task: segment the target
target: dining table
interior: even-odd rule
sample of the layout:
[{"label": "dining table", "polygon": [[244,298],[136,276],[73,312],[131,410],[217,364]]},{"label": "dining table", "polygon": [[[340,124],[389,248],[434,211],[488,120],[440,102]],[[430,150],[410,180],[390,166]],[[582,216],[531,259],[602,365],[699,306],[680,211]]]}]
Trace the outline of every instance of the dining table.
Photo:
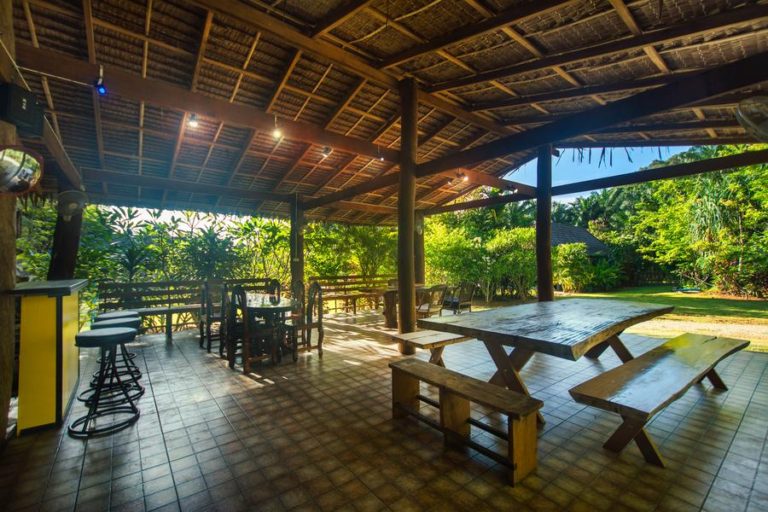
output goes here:
[{"label": "dining table", "polygon": [[[259,318],[263,319],[265,326],[269,328],[274,327],[276,335],[273,341],[274,346],[279,350],[283,348],[279,342],[281,338],[284,338],[284,327],[286,314],[291,312],[294,307],[294,300],[273,294],[254,292],[246,292],[246,306],[250,318],[255,320]],[[235,351],[230,351],[233,355]]]},{"label": "dining table", "polygon": [[[618,336],[628,327],[673,311],[673,306],[608,299],[588,299],[574,298],[530,303],[456,315],[418,319],[417,324],[420,328],[459,334],[482,341],[497,369],[489,381],[530,396],[520,372],[536,352],[573,361],[585,356],[597,359],[609,346],[624,363],[634,357]],[[543,418],[539,413],[539,421],[543,424]],[[507,347],[512,347],[511,352],[507,353]]]}]

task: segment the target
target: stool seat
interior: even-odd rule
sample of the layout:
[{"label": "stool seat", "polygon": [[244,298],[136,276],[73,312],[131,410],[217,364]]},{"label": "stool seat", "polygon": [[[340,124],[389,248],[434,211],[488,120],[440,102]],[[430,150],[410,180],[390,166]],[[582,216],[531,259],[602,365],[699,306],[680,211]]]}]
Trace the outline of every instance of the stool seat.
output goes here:
[{"label": "stool seat", "polygon": [[96,315],[95,321],[109,320],[118,318],[135,317],[139,316],[138,312],[130,310],[124,310],[122,311],[114,311],[100,314]]},{"label": "stool seat", "polygon": [[76,346],[85,348],[102,347],[124,343],[133,341],[137,333],[137,329],[125,327],[112,327],[110,328],[84,331],[76,335]]},{"label": "stool seat", "polygon": [[126,317],[124,318],[119,318],[104,320],[100,320],[91,323],[91,329],[94,330],[99,329],[99,330],[118,327],[125,327],[138,330],[142,321],[137,317]]}]

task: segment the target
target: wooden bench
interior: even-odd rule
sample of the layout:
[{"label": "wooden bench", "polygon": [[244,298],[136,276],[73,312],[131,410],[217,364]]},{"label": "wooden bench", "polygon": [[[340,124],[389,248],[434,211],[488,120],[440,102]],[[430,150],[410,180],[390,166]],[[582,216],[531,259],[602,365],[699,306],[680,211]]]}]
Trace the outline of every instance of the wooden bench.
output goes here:
[{"label": "wooden bench", "polygon": [[430,351],[430,357],[429,362],[443,367],[445,366],[442,357],[445,347],[449,345],[472,339],[471,337],[451,333],[428,330],[422,330],[409,333],[393,334],[392,339],[400,344],[400,352],[404,354],[409,354],[414,353],[412,349],[417,348]]},{"label": "wooden bench", "polygon": [[384,291],[388,286],[390,280],[397,276],[389,275],[376,275],[372,276],[352,275],[344,276],[320,276],[310,277],[309,283],[316,282],[321,286],[326,307],[331,303],[342,302],[345,312],[351,308],[356,315],[358,300],[363,299],[373,300],[377,308]]},{"label": "wooden bench", "polygon": [[609,450],[619,452],[634,439],[647,462],[663,467],[663,459],[644,427],[655,414],[680,397],[694,384],[707,378],[715,388],[723,390],[728,389],[714,369],[718,362],[749,345],[748,341],[693,334],[684,334],[668,341],[644,354],[598,376],[576,386],[569,391],[571,395],[577,402],[618,413],[624,421],[603,446]]},{"label": "wooden bench", "polygon": [[201,300],[202,281],[167,281],[163,282],[100,283],[98,287],[99,305],[99,312],[105,312],[119,310],[136,310],[142,318],[151,317],[164,317],[164,328],[167,339],[171,339],[172,335],[174,315],[183,315],[188,314],[199,317],[191,323],[197,326],[202,309]]},{"label": "wooden bench", "polygon": [[[400,418],[411,415],[443,432],[446,445],[466,445],[510,468],[510,483],[514,485],[536,468],[537,451],[537,431],[536,414],[543,404],[540,400],[425,362],[410,358],[389,363],[392,373],[393,418]],[[470,417],[470,401],[506,415],[509,419],[506,433]],[[470,426],[475,426],[508,442],[507,456],[502,455],[470,439]],[[419,393],[421,381],[439,387],[439,400],[435,401]],[[418,412],[422,401],[439,409],[439,422]]]}]

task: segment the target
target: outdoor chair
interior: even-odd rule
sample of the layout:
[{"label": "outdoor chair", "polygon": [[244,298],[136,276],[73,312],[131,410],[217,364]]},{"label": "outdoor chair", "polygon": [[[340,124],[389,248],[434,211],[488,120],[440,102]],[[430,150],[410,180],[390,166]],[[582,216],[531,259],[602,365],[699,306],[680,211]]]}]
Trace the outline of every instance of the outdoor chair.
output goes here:
[{"label": "outdoor chair", "polygon": [[443,299],[441,310],[450,310],[455,314],[460,314],[462,309],[466,309],[467,311],[471,312],[473,298],[477,287],[474,283],[463,282],[452,289],[451,293]]},{"label": "outdoor chair", "polygon": [[227,288],[225,284],[221,281],[207,281],[202,285],[200,324],[200,347],[203,348],[204,344],[206,349],[210,354],[213,341],[219,341],[219,350],[220,356],[223,352],[222,335],[226,318]]},{"label": "outdoor chair", "polygon": [[447,285],[436,285],[420,291],[417,295],[417,307],[416,312],[418,318],[427,318],[436,314],[441,315],[444,298],[447,290]]},{"label": "outdoor chair", "polygon": [[273,327],[269,327],[264,323],[258,321],[249,314],[247,304],[247,297],[244,289],[238,285],[233,288],[229,305],[226,323],[227,345],[227,356],[230,368],[234,368],[237,356],[240,355],[244,373],[248,375],[251,371],[251,365],[255,362],[269,359],[273,362],[277,362],[276,343],[276,331]]},{"label": "outdoor chair", "polygon": [[307,348],[304,324],[304,308],[305,306],[304,301],[305,295],[303,282],[297,282],[293,288],[291,296],[293,303],[293,308],[290,315],[286,321],[286,335],[288,343],[293,349],[293,355],[294,361],[297,360],[299,341],[300,339],[302,347]]},{"label": "outdoor chair", "polygon": [[304,330],[305,334],[305,342],[307,350],[311,350],[312,346],[311,340],[312,336],[312,329],[318,329],[318,340],[317,347],[319,356],[322,357],[323,353],[322,343],[324,338],[323,317],[323,300],[322,289],[319,283],[315,282],[310,284],[307,294],[306,300]]}]

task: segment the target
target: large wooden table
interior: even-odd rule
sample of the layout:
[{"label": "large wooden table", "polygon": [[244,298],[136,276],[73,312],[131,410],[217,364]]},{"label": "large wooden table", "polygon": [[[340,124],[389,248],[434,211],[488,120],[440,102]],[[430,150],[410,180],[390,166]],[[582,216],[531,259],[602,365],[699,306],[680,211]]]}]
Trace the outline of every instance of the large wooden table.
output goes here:
[{"label": "large wooden table", "polygon": [[[575,361],[585,355],[596,359],[609,345],[623,362],[631,360],[633,356],[618,337],[627,327],[673,311],[673,307],[654,304],[598,299],[567,299],[550,302],[540,302],[500,308],[467,314],[419,319],[416,324],[422,328],[459,334],[483,341],[498,370],[490,381],[528,395],[527,388],[519,375],[520,371],[536,352]],[[514,347],[508,355],[505,346]]]}]

